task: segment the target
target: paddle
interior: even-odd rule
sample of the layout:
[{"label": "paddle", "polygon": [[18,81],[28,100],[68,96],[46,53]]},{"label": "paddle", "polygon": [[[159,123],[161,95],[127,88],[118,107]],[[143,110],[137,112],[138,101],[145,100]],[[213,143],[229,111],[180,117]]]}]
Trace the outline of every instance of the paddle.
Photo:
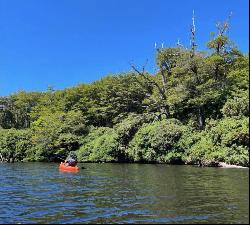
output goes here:
[{"label": "paddle", "polygon": [[56,156],[57,158],[62,160],[63,162],[66,161],[62,158],[58,156]]}]

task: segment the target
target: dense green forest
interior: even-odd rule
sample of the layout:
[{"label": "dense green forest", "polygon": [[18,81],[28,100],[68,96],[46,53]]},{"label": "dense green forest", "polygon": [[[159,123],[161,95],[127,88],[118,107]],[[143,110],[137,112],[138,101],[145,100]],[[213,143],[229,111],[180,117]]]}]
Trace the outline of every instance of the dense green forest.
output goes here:
[{"label": "dense green forest", "polygon": [[153,74],[147,71],[145,67],[139,68],[132,64],[129,72],[107,76],[90,84],[82,84],[62,90],[56,90],[50,88],[45,92],[30,92],[20,91],[9,96],[0,96],[0,161],[12,162],[17,161],[60,161],[65,158],[70,151],[76,151],[80,162],[131,162],[154,163],[181,163],[206,166],[216,165],[219,161],[238,165],[249,166],[249,55],[241,53],[227,36],[228,22],[218,23],[216,32],[211,35],[211,39],[207,44],[207,51],[198,51],[195,42],[195,29],[191,29],[191,45],[189,49],[179,45],[167,48],[156,48],[156,59],[157,71]]}]

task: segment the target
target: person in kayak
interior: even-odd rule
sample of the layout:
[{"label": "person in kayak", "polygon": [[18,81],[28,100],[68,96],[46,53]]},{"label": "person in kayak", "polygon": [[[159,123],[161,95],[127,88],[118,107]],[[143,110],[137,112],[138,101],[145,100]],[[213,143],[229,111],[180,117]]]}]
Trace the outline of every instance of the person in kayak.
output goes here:
[{"label": "person in kayak", "polygon": [[75,167],[76,166],[78,161],[77,160],[77,154],[76,156],[75,152],[70,152],[68,156],[65,161],[65,162],[67,166],[71,166]]}]

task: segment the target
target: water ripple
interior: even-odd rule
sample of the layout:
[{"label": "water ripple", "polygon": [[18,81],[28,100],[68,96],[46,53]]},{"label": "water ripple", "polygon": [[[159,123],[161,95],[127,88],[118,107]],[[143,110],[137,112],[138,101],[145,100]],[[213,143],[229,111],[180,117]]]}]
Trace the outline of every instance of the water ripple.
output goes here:
[{"label": "water ripple", "polygon": [[0,180],[5,180],[0,187],[0,223],[6,223],[78,223],[194,223],[249,223],[249,194],[248,181],[249,175],[247,170],[219,170],[212,168],[198,168],[183,166],[120,164],[87,164],[88,169],[75,174],[59,172],[56,164],[36,163],[29,163],[25,164],[1,164]]}]

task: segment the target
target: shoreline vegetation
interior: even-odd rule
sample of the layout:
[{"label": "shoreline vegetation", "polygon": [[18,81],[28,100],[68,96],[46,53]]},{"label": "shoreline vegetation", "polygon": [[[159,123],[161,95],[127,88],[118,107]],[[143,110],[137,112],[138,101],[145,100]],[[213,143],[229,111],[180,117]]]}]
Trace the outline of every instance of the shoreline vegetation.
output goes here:
[{"label": "shoreline vegetation", "polygon": [[202,166],[215,166],[225,168],[249,168],[249,54],[243,54],[232,42],[227,35],[229,20],[217,24],[217,31],[211,34],[211,39],[207,44],[208,52],[197,51],[196,42],[195,26],[191,30],[191,47],[187,48],[181,45],[165,48],[156,48],[156,59],[157,71],[153,74],[148,72],[144,65],[141,69],[131,63],[131,71],[119,74],[107,76],[90,84],[82,84],[62,90],[55,90],[50,86],[46,92],[30,92],[20,91],[7,97],[0,97],[0,161],[5,162],[31,161],[46,162],[60,162],[72,151],[76,152],[79,162],[112,162],[184,164]]},{"label": "shoreline vegetation", "polygon": [[[195,164],[184,164],[186,163],[170,164],[157,162],[153,163],[145,162],[144,163],[138,162],[101,162],[89,161],[85,161],[83,162],[78,162],[81,163],[101,163],[99,164],[108,163],[128,163],[132,164],[135,163],[152,165],[153,164],[159,164],[176,165],[180,165],[185,166],[185,165],[201,167],[213,167],[220,168],[237,169],[249,169],[249,166],[242,166],[229,164],[222,162],[214,162],[208,166],[201,165]],[[12,161],[0,160],[0,163],[13,163],[16,161]],[[16,162],[22,163],[35,162],[33,161],[24,161],[20,160],[22,161],[18,161]],[[84,167],[79,167],[85,169],[87,169]],[[46,162],[49,163],[54,163],[52,162]],[[55,162],[57,162],[56,160]]]}]

